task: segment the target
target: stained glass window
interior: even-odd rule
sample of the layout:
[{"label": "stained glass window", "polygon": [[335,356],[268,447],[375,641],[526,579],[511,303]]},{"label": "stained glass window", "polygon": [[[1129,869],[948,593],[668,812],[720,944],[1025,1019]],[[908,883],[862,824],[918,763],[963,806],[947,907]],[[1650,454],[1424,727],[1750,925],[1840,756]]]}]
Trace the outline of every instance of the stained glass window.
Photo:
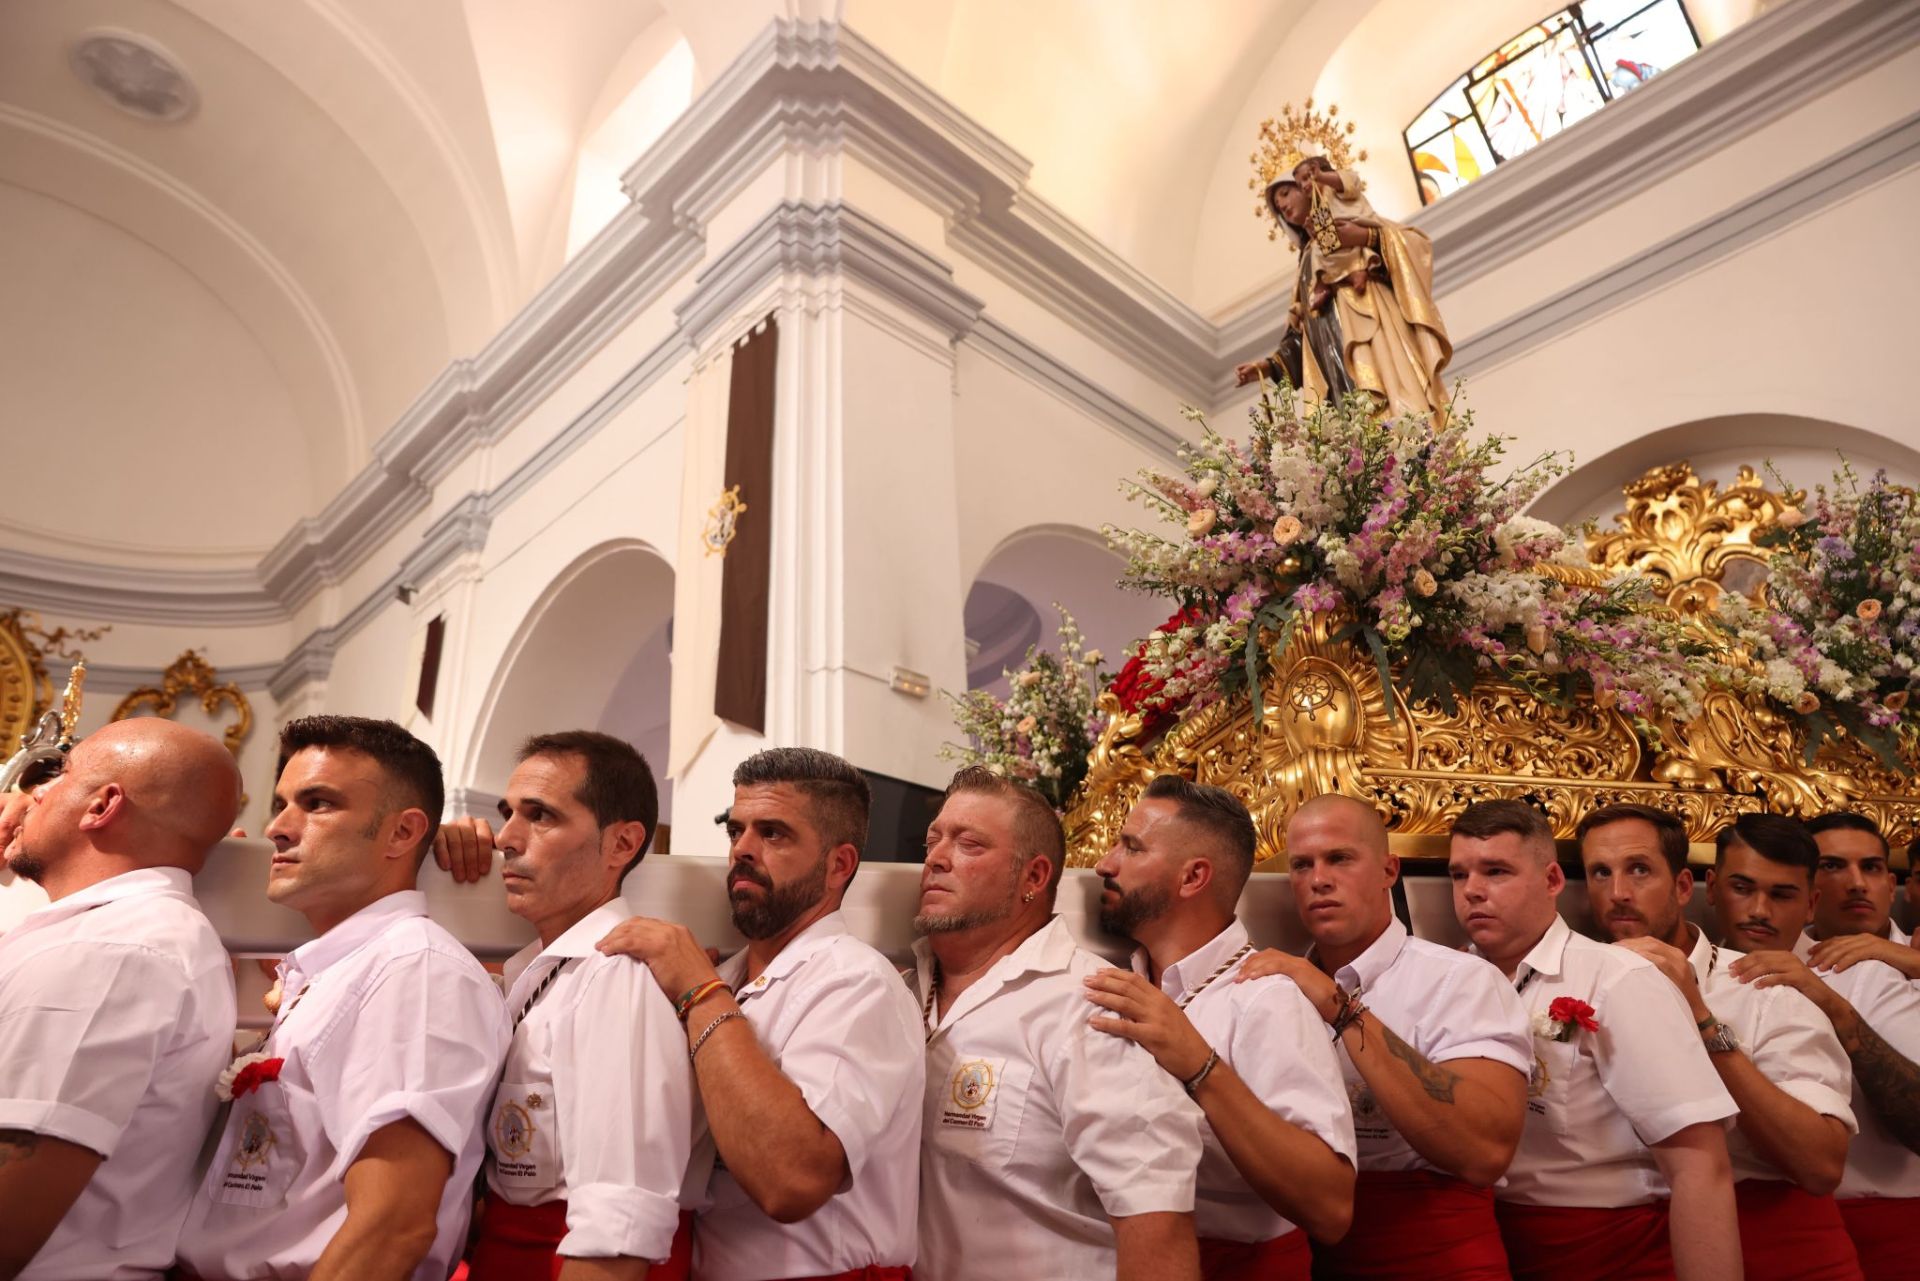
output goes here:
[{"label": "stained glass window", "polygon": [[1433,203],[1597,111],[1698,50],[1700,43],[1682,0],[1587,0],[1551,14],[1504,43],[1451,84],[1403,132],[1423,203]]}]

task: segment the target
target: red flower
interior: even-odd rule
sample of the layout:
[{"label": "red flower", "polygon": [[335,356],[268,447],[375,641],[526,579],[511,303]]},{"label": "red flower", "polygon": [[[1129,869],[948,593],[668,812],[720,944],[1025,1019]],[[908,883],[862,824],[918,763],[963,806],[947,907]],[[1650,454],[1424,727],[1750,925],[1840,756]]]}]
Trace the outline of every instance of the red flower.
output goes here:
[{"label": "red flower", "polygon": [[231,1096],[237,1099],[278,1078],[284,1063],[284,1058],[270,1058],[247,1064],[236,1075],[231,1085]]},{"label": "red flower", "polygon": [[1594,1017],[1595,1012],[1592,1007],[1583,1001],[1568,996],[1554,999],[1549,1007],[1548,1017],[1551,1021],[1565,1025],[1576,1024],[1582,1029],[1590,1032],[1598,1030],[1598,1024]]},{"label": "red flower", "polygon": [[[1141,742],[1151,741],[1177,720],[1177,710],[1163,707],[1142,711],[1142,704],[1158,695],[1164,687],[1165,681],[1146,672],[1144,665],[1146,642],[1142,641],[1123,665],[1108,687],[1117,697],[1123,714],[1142,712]],[[1165,631],[1202,620],[1204,613],[1197,606],[1186,606],[1174,614],[1156,630]]]}]

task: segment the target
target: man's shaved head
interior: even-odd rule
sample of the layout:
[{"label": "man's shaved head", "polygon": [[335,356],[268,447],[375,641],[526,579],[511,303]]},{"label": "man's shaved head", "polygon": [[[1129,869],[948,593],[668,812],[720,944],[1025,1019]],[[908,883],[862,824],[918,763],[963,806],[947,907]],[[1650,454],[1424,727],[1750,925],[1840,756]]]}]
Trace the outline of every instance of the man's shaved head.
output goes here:
[{"label": "man's shaved head", "polygon": [[1337,824],[1349,839],[1369,852],[1384,858],[1388,855],[1388,832],[1378,812],[1370,803],[1343,794],[1327,793],[1309,799],[1299,806],[1289,820],[1288,829],[1290,833],[1297,827],[1304,828],[1325,824]]},{"label": "man's shaved head", "polygon": [[138,718],[112,723],[86,736],[72,751],[61,776],[38,789],[8,861],[15,870],[36,880],[43,869],[80,849],[118,861],[126,868],[172,866],[196,872],[213,846],[229,831],[239,812],[243,788],[232,754],[209,735],[160,718]]}]

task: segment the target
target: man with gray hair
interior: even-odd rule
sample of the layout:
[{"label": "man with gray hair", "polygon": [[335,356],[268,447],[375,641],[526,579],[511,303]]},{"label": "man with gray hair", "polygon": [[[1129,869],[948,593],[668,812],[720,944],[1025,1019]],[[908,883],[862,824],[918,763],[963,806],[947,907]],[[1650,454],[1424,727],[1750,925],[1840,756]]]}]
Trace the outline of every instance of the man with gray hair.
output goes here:
[{"label": "man with gray hair", "polygon": [[1235,981],[1254,948],[1235,911],[1256,859],[1257,831],[1245,806],[1226,790],[1164,773],[1153,779],[1132,809],[1113,847],[1095,868],[1105,883],[1100,908],[1101,928],[1136,942],[1131,971],[1106,969],[1087,979],[1091,1000],[1112,1013],[1094,1020],[1097,1029],[1138,1042],[1182,1085],[1207,1115],[1194,1212],[1204,1281],[1308,1281],[1312,1260],[1307,1238],[1339,1241],[1353,1217],[1356,1151],[1351,1111],[1336,1054],[1317,1010],[1292,980],[1278,975],[1243,983]]},{"label": "man with gray hair", "polygon": [[1496,1198],[1496,1209],[1515,1281],[1721,1280],[1741,1276],[1741,1256],[1725,1124],[1738,1110],[1709,1060],[1692,1016],[1676,988],[1644,956],[1573,933],[1556,909],[1565,881],[1550,826],[1542,812],[1519,800],[1494,800],[1470,804],[1453,824],[1449,857],[1455,912],[1476,953],[1491,961],[1513,984],[1532,1018],[1535,1062],[1521,1143]]},{"label": "man with gray hair", "polygon": [[903,1281],[914,1262],[924,1058],[915,1005],[892,964],[849,931],[838,909],[866,844],[870,791],[864,776],[844,759],[812,748],[774,748],[752,756],[734,771],[735,796],[727,815],[730,865],[727,880],[733,923],[749,944],[717,969],[686,927],[646,918],[630,919],[605,936],[598,948],[644,961],[684,1024],[696,1080],[718,1162],[694,1228],[694,1272],[705,1281],[778,1281],[785,1278]]},{"label": "man with gray hair", "polygon": [[916,932],[916,982],[923,998],[927,1069],[921,1215],[921,1281],[993,1281],[1013,1277],[1073,1278],[1077,1281],[1194,1281],[1199,1271],[1193,1219],[1196,1166],[1201,1155],[1201,1113],[1140,1045],[1093,1030],[1086,980],[1104,967],[1052,912],[1064,860],[1064,839],[1057,813],[1037,792],[973,765],[956,773],[928,833]]}]

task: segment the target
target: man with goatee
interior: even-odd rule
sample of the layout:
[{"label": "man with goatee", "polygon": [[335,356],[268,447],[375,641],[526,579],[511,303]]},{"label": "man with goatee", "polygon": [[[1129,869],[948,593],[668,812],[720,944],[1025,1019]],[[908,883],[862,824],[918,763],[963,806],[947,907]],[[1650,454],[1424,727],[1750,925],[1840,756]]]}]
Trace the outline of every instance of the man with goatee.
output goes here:
[{"label": "man with goatee", "polygon": [[1071,1278],[1075,1281],[1196,1281],[1198,1264],[1193,1217],[1196,1166],[1201,1156],[1201,1114],[1176,1081],[1138,1044],[1094,1030],[1086,979],[1107,967],[1079,945],[1052,909],[1065,857],[1059,817],[1039,794],[974,765],[957,773],[928,832],[915,946],[927,1058],[921,1209],[919,1281],[1004,1281],[1008,1278]]},{"label": "man with goatee", "polygon": [[[1729,1139],[1746,1281],[1858,1281],[1862,1273],[1832,1192],[1841,1179],[1850,1137],[1857,1127],[1849,1100],[1852,1076],[1845,1054],[1825,1017],[1804,997],[1786,987],[1757,988],[1738,982],[1731,969],[1744,953],[1714,943],[1683,914],[1695,888],[1685,827],[1675,816],[1646,806],[1620,804],[1587,814],[1576,829],[1593,917],[1607,936],[1653,963],[1686,999],[1712,1063],[1741,1112]],[[1775,893],[1805,896],[1812,868],[1768,863],[1742,840],[1727,839],[1707,883],[1718,935],[1725,936],[1735,915],[1734,884],[1765,878]]]},{"label": "man with goatee", "polygon": [[871,791],[862,773],[838,756],[805,747],[763,750],[737,767],[727,824],[730,865],[727,884],[734,924],[749,945],[717,968],[684,926],[637,917],[615,928],[599,946],[644,961],[680,1016],[718,1163],[694,1228],[694,1274],[704,1281],[821,1281],[903,1281],[914,1262],[924,1057],[915,1005],[898,972],[879,952],[850,934],[839,908],[866,841]]}]

